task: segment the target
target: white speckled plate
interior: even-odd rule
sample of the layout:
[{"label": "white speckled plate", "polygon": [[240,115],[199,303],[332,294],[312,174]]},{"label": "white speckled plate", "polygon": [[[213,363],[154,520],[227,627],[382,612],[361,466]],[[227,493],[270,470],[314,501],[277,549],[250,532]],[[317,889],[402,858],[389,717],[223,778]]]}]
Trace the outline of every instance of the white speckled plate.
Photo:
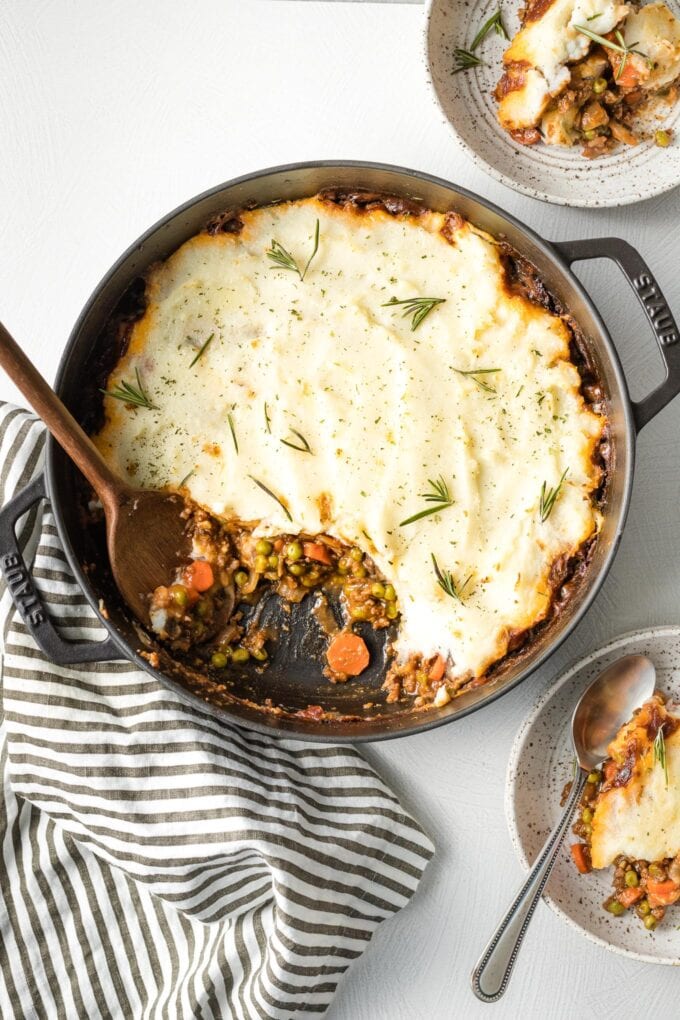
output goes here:
[{"label": "white speckled plate", "polygon": [[[501,74],[501,59],[508,42],[491,31],[476,51],[486,64],[454,75],[454,48],[469,48],[478,29],[499,8],[499,0],[430,0],[426,23],[426,60],[431,83],[440,107],[451,126],[476,163],[501,182],[529,196],[558,204],[582,207],[618,206],[637,202],[670,190],[680,182],[680,103],[666,113],[663,120],[653,121],[654,127],[676,128],[674,138],[669,148],[658,148],[650,140],[635,147],[621,146],[614,154],[591,161],[581,157],[579,148],[538,145],[526,147],[515,143],[499,126],[492,92]],[[517,12],[523,0],[501,0],[504,25],[512,37],[519,27]],[[680,0],[665,0],[675,14],[680,16]]]},{"label": "white speckled plate", "polygon": [[[505,806],[510,835],[522,865],[528,870],[543,846],[560,813],[560,800],[563,789],[572,776],[573,762],[570,735],[570,719],[576,702],[585,688],[601,670],[623,655],[637,653],[649,656],[657,668],[657,687],[676,696],[680,693],[680,627],[660,627],[621,637],[577,663],[540,700],[513,742],[507,776]],[[607,869],[580,876],[571,861],[568,834],[543,898],[556,913],[592,941],[618,953],[645,962],[680,966],[680,914],[671,908],[658,928],[650,933],[631,912],[617,918],[603,910],[602,903],[611,893],[612,869]]]}]

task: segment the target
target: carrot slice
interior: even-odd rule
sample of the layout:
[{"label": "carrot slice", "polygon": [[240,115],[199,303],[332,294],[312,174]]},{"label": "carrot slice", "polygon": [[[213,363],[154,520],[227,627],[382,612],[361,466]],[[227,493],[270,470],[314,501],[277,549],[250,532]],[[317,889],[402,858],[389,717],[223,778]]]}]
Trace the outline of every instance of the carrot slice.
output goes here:
[{"label": "carrot slice", "polygon": [[214,584],[214,577],[212,568],[209,563],[203,560],[194,560],[186,568],[184,572],[184,580],[188,587],[200,592],[206,591]]},{"label": "carrot slice", "polygon": [[617,895],[617,899],[624,907],[628,908],[640,900],[644,897],[644,890],[638,887],[633,887],[624,889]]},{"label": "carrot slice", "polygon": [[429,681],[440,681],[444,675],[446,666],[444,658],[438,654],[432,665],[429,672]]},{"label": "carrot slice", "polygon": [[[639,65],[632,59],[630,54],[624,55],[621,61],[617,54],[614,61],[617,66],[615,67],[616,83],[618,87],[627,89],[636,87],[644,75]],[[623,60],[623,67],[620,66]]]},{"label": "carrot slice", "polygon": [[370,659],[368,648],[361,637],[351,632],[342,631],[332,639],[327,650],[327,661],[333,671],[351,676],[357,676],[368,666]]},{"label": "carrot slice", "polygon": [[663,906],[669,905],[677,901],[680,897],[680,885],[670,879],[662,881],[647,880],[647,896],[650,907]]},{"label": "carrot slice", "polygon": [[330,565],[332,561],[328,548],[323,543],[307,542],[303,542],[303,552],[305,557],[325,564]]},{"label": "carrot slice", "polygon": [[571,854],[578,871],[582,874],[589,873],[592,869],[589,850],[586,844],[581,843],[571,844]]}]

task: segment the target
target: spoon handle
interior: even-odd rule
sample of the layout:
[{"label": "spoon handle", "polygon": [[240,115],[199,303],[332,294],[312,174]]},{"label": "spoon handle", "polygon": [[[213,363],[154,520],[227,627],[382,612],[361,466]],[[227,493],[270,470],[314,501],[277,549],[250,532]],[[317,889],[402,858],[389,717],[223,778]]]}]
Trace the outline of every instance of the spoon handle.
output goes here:
[{"label": "spoon handle", "polygon": [[496,1002],[501,998],[507,987],[523,939],[537,904],[542,895],[555,862],[562,842],[586,781],[587,773],[579,768],[561,817],[552,831],[543,849],[531,869],[527,878],[489,942],[472,974],[472,991],[483,1002]]},{"label": "spoon handle", "polygon": [[0,365],[8,374],[70,458],[74,461],[91,484],[104,503],[106,496],[114,496],[121,488],[120,482],[110,470],[93,443],[13,338],[0,322]]}]

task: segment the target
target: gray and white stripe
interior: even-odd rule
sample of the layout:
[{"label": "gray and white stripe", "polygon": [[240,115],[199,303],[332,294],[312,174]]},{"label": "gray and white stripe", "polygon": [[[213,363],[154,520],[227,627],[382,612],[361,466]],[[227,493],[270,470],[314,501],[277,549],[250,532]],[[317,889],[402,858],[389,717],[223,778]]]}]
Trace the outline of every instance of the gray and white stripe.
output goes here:
[{"label": "gray and white stripe", "polygon": [[[433,849],[429,840],[355,749],[279,741],[219,723],[198,708],[187,707],[153,679],[123,662],[54,668],[38,650],[2,588],[0,614],[4,646],[3,719],[0,735],[2,778],[0,897],[0,1015],[11,1017],[184,1017],[287,1018],[323,1015],[342,975],[365,949],[378,924],[401,908],[413,894]],[[49,610],[69,638],[97,638],[100,627],[70,574],[48,506],[30,512],[22,523],[20,539]],[[0,408],[0,499],[4,503],[40,471],[44,432],[29,413],[3,404]]]}]

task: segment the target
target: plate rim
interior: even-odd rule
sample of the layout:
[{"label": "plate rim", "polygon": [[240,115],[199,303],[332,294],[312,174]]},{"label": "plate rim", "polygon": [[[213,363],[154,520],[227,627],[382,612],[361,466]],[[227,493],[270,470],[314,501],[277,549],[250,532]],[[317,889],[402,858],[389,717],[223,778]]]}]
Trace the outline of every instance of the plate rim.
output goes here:
[{"label": "plate rim", "polygon": [[[544,691],[515,735],[510,750],[506,772],[504,795],[504,813],[512,845],[523,871],[528,872],[530,865],[522,846],[516,821],[514,788],[519,756],[532,730],[536,720],[546,705],[578,672],[594,662],[606,653],[624,648],[632,641],[666,635],[670,637],[680,638],[680,624],[662,624],[656,626],[629,631],[613,639],[593,651],[571,662],[560,674],[557,680]],[[636,951],[608,942],[573,920],[546,890],[542,898],[551,911],[589,941],[619,955],[641,962],[664,966],[680,967],[680,952],[677,959],[670,959]]]},{"label": "plate rim", "polygon": [[474,164],[480,168],[495,180],[514,191],[534,199],[550,204],[570,208],[596,209],[613,208],[639,204],[668,193],[678,187],[678,181],[670,181],[657,187],[651,186],[643,196],[632,195],[623,199],[614,194],[604,200],[572,199],[555,195],[549,191],[538,189],[524,184],[498,170],[472,147],[461,134],[444,109],[434,79],[430,49],[430,27],[434,6],[450,0],[426,0],[424,24],[422,39],[423,52],[427,81],[438,110],[444,120]]}]

